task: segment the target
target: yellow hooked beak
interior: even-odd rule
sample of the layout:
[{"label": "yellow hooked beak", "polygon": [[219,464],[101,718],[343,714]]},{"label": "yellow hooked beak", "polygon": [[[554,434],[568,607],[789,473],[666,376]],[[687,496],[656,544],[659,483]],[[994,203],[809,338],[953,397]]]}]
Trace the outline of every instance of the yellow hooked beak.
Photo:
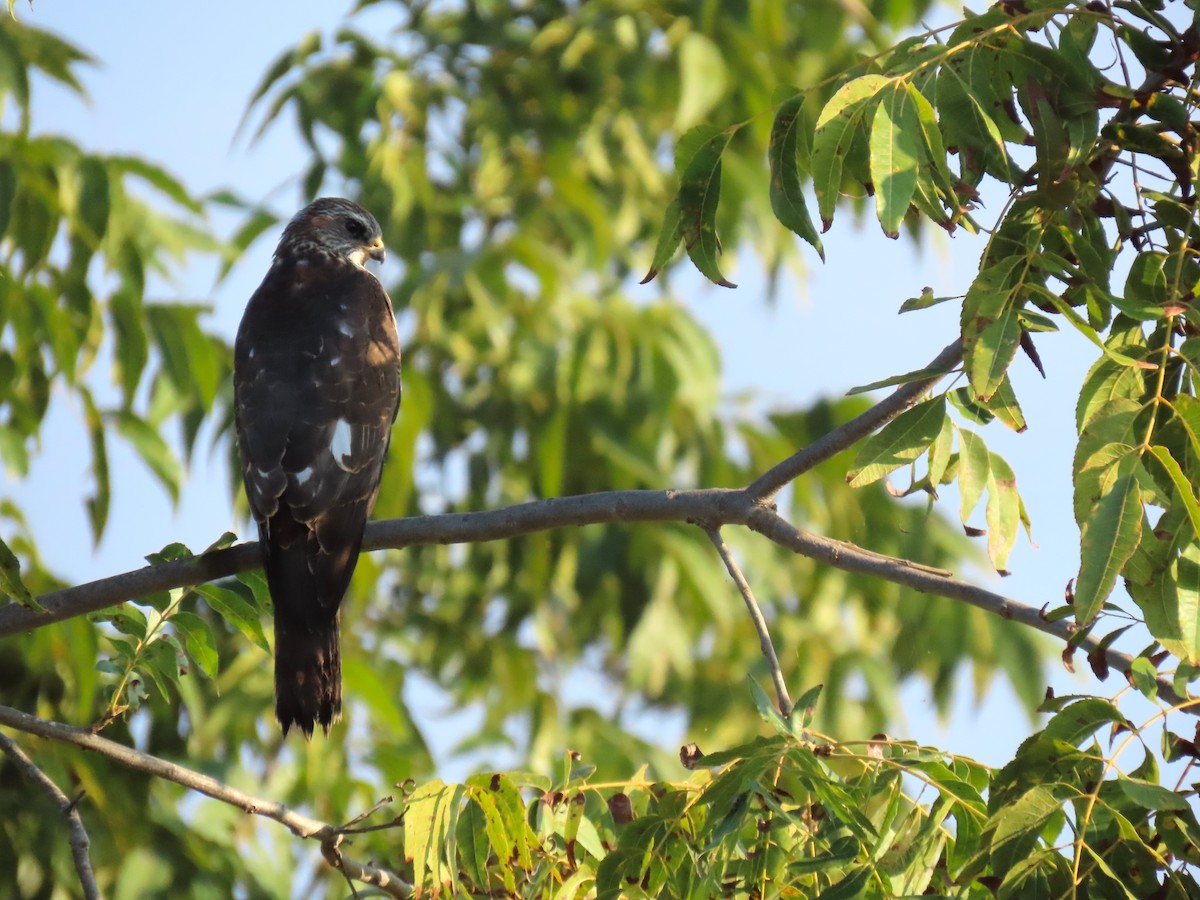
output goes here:
[{"label": "yellow hooked beak", "polygon": [[386,256],[386,250],[381,238],[377,238],[367,249],[367,256],[371,259],[381,263],[385,262]]}]

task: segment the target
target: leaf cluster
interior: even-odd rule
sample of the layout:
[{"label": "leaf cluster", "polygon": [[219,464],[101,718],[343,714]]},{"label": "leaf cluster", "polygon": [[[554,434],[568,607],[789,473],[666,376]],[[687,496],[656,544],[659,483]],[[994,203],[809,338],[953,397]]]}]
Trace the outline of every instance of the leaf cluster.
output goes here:
[{"label": "leaf cluster", "polygon": [[[50,78],[83,97],[76,70],[91,59],[66,41],[26,24],[7,19],[0,23],[0,102],[13,104],[19,113],[16,127],[0,135],[0,460],[13,478],[26,475],[55,391],[64,391],[81,411],[94,486],[86,505],[94,539],[104,532],[111,500],[109,449],[114,433],[127,442],[173,498],[178,498],[184,467],[162,431],[169,422],[178,423],[184,455],[191,453],[201,425],[212,412],[229,369],[227,345],[201,328],[202,305],[151,301],[146,284],[168,275],[190,253],[215,251],[220,247],[204,225],[202,204],[174,177],[154,163],[133,156],[94,154],[62,137],[37,134],[31,115],[31,78]],[[0,544],[1,592],[16,599],[30,601],[6,545]],[[26,546],[26,557],[32,568],[37,556]],[[20,529],[19,510],[9,515]],[[99,376],[107,367],[109,383]]]}]

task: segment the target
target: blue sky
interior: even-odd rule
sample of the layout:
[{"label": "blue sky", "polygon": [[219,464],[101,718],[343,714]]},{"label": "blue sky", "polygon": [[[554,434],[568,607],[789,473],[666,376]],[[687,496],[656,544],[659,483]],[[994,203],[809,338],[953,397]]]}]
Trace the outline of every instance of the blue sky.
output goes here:
[{"label": "blue sky", "polygon": [[[37,131],[65,133],[92,150],[134,153],[164,165],[197,193],[228,186],[252,200],[268,200],[283,213],[301,205],[295,177],[306,157],[296,134],[287,127],[275,127],[255,145],[234,136],[247,100],[269,62],[311,29],[331,30],[349,4],[316,1],[163,5],[146,1],[57,4],[41,0],[31,8],[18,4],[19,19],[57,32],[97,57],[100,66],[82,71],[90,105],[42,82],[35,85],[33,123]],[[762,280],[746,256],[725,273],[741,285],[735,292],[709,286],[693,275],[677,279],[678,293],[715,335],[723,353],[726,392],[756,391],[763,406],[794,406],[923,365],[956,335],[958,307],[952,302],[925,312],[896,316],[900,303],[929,284],[937,295],[962,293],[975,271],[982,242],[962,233],[952,238],[929,231],[921,248],[906,238],[890,241],[872,220],[857,221],[843,209],[826,241],[827,263],[806,252],[810,267],[804,278],[786,283],[774,304],[765,302]],[[81,581],[141,566],[143,555],[177,539],[199,550],[225,530],[250,531],[234,518],[223,467],[199,456],[177,509],[119,442],[113,444],[114,503],[108,533],[93,552],[81,497],[89,490],[77,411],[59,402],[28,481],[3,488],[27,510],[47,563],[63,576]],[[1075,444],[1072,406],[1095,349],[1073,331],[1039,338],[1049,377],[1044,382],[1026,361],[1018,360],[1012,376],[1030,427],[1021,437],[993,424],[986,432],[988,444],[1012,463],[1033,521],[1038,550],[1021,538],[1010,562],[1011,578],[988,578],[986,586],[1028,603],[1057,605],[1078,564],[1078,535],[1071,513],[1071,455]],[[995,763],[1006,761],[1030,727],[1005,685],[998,685],[979,709],[966,679],[948,733],[937,725],[925,685],[905,689],[905,725],[898,733]],[[214,306],[212,326],[231,338],[245,302],[265,270],[276,235],[272,233],[253,247],[229,278],[215,289],[212,269],[196,267],[161,296],[205,300]],[[1069,676],[1057,667],[1053,681],[1058,692],[1118,690]],[[946,516],[956,517],[958,498],[948,491],[941,503]],[[389,20],[375,9],[368,20],[386,28]]]}]

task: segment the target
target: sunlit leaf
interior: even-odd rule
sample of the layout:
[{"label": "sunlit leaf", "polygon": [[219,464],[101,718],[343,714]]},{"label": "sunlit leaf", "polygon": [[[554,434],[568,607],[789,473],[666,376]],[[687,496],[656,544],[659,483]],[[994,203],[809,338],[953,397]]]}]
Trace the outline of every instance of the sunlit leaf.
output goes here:
[{"label": "sunlit leaf", "polygon": [[1137,457],[1129,454],[1118,463],[1116,476],[1083,524],[1081,539],[1081,564],[1075,584],[1075,619],[1084,624],[1092,621],[1109,595],[1122,568],[1136,549],[1141,537],[1143,515],[1136,475]]},{"label": "sunlit leaf", "polygon": [[940,396],[923,402],[901,414],[863,444],[846,478],[851,487],[860,487],[878,480],[890,472],[922,455],[940,432],[946,415],[945,397]]},{"label": "sunlit leaf", "polygon": [[904,84],[896,84],[893,88],[881,91],[881,98],[872,121],[870,136],[870,169],[875,189],[876,211],[883,230],[890,237],[897,237],[899,226],[907,212],[916,188],[918,172],[920,123],[915,104]]},{"label": "sunlit leaf", "polygon": [[830,227],[841,188],[845,157],[856,137],[862,138],[858,131],[862,118],[872,109],[874,97],[890,82],[887,78],[877,75],[865,75],[853,80],[839,89],[822,110],[818,118],[813,142],[812,161],[813,184],[817,197],[823,232]]},{"label": "sunlit leaf", "polygon": [[230,624],[253,642],[268,655],[271,651],[263,631],[259,613],[250,604],[234,591],[215,584],[197,585],[195,590],[204,597],[209,606]]},{"label": "sunlit leaf", "polygon": [[41,612],[45,611],[22,581],[19,562],[14,553],[4,541],[0,539],[0,593],[28,608]]}]

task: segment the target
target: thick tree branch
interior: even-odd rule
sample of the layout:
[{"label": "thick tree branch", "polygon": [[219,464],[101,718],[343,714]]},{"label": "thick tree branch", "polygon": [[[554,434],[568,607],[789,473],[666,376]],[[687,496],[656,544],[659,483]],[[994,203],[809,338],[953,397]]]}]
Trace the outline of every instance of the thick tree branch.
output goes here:
[{"label": "thick tree branch", "polygon": [[[1005,619],[1020,623],[1065,641],[1075,636],[1079,628],[1071,621],[1046,619],[1041,609],[1003,596],[937,570],[866,551],[852,544],[801,531],[770,510],[761,508],[752,513],[746,524],[749,528],[798,554],[850,572],[881,578],[922,592],[964,602]],[[1177,693],[1170,678],[1160,675],[1156,680],[1159,698],[1193,715],[1200,715],[1196,705]],[[1134,657],[1109,648],[1102,652],[1110,667],[1130,679]],[[1100,647],[1100,639],[1088,634],[1079,644],[1079,648],[1090,654]]]},{"label": "thick tree branch", "polygon": [[[941,373],[903,385],[865,413],[829,432],[741,489],[651,490],[612,491],[528,502],[494,510],[426,516],[373,522],[368,525],[362,549],[369,551],[426,544],[470,543],[511,538],[560,527],[639,522],[689,522],[711,530],[726,525],[745,525],[788,549],[844,570],[876,576],[930,594],[964,602],[1068,641],[1078,630],[1072,622],[1045,620],[1040,609],[980,588],[946,572],[798,530],[770,510],[770,499],[787,483],[888,422],[914,403],[961,360],[962,346],[958,340],[946,347],[926,368]],[[144,568],[46,594],[38,599],[47,612],[38,612],[14,603],[0,607],[0,638],[176,587],[188,587],[259,567],[258,546],[252,542],[183,560]],[[1133,658],[1110,649],[1103,651],[1110,667],[1129,677]],[[1184,701],[1167,677],[1158,678],[1159,696],[1175,705]],[[1089,635],[1078,645],[1089,653],[1096,650],[1100,642]],[[1190,705],[1184,708],[1200,716],[1200,708]]]},{"label": "thick tree branch", "polygon": [[[710,527],[742,524],[796,553],[844,570],[879,577],[933,595],[960,601],[1067,641],[1078,629],[1069,621],[1046,621],[1040,608],[1021,603],[954,577],[950,572],[868,551],[855,545],[801,531],[758,502],[745,489],[706,489],[685,491],[612,491],[525,503],[489,511],[413,517],[369,523],[363,549],[372,550],[436,543],[465,543],[505,539],[560,527],[610,523],[655,522],[688,522]],[[249,543],[186,560],[142,569],[44,595],[39,599],[49,612],[41,614],[14,603],[0,608],[0,637],[59,621],[172,587],[188,586],[258,567],[257,543]],[[1104,652],[1111,668],[1129,676],[1133,658],[1111,649]],[[1159,677],[1159,696],[1171,703],[1183,702],[1169,678]],[[1099,640],[1088,636],[1079,646],[1089,653],[1096,649]],[[1189,706],[1186,710],[1200,716],[1200,708]]]},{"label": "thick tree branch", "polygon": [[761,650],[768,663],[776,693],[779,711],[785,719],[790,716],[793,706],[766,621],[748,583],[720,534],[719,528],[706,528],[705,531],[716,549],[741,594],[759,637]]},{"label": "thick tree branch", "polygon": [[957,340],[945,348],[926,368],[938,373],[900,386],[890,395],[857,417],[834,429],[767,471],[746,488],[749,494],[765,505],[785,486],[796,478],[872,433],[913,405],[962,360],[963,348],[961,340]]},{"label": "thick tree branch", "polygon": [[299,837],[319,840],[326,860],[350,878],[378,888],[393,897],[406,898],[412,896],[412,887],[393,872],[370,863],[360,863],[341,854],[338,848],[342,835],[336,827],[294,811],[281,804],[251,796],[206,775],[114,742],[84,729],[42,719],[5,706],[0,706],[0,724],[44,738],[66,742],[101,754],[129,768],[176,783],[238,808],[247,813],[272,819],[286,826]]},{"label": "thick tree branch", "polygon": [[89,855],[89,838],[76,805],[22,750],[19,746],[4,734],[0,732],[0,749],[27,779],[49,796],[66,818],[69,829],[69,843],[83,895],[88,900],[99,900],[101,896],[92,868]]}]

